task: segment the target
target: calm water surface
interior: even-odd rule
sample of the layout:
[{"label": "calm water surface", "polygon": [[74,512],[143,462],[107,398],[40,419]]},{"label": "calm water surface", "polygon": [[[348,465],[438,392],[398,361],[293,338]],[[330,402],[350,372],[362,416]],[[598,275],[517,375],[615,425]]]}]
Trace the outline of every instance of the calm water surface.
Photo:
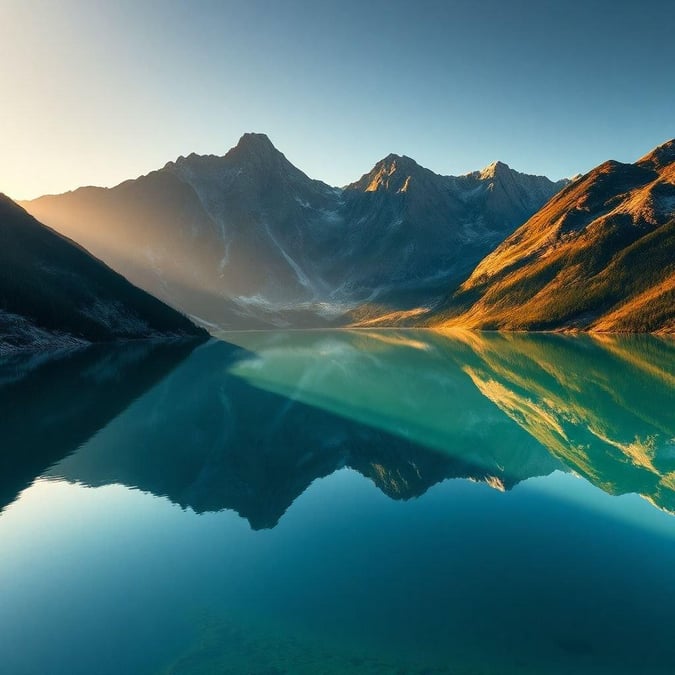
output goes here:
[{"label": "calm water surface", "polygon": [[233,333],[202,345],[140,344],[0,360],[0,671],[3,675],[236,674],[270,675],[295,674],[672,674],[675,670],[675,343],[657,339],[465,334],[443,336],[422,331]]}]

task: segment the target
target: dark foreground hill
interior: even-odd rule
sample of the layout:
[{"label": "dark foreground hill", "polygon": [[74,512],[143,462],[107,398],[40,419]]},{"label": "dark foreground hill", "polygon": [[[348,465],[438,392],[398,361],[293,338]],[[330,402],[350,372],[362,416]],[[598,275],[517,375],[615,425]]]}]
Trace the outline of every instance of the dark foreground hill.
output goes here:
[{"label": "dark foreground hill", "polygon": [[8,198],[0,193],[0,354],[18,349],[56,347],[87,343],[146,338],[196,336],[204,334],[184,316],[133,285],[75,244],[41,224]]}]

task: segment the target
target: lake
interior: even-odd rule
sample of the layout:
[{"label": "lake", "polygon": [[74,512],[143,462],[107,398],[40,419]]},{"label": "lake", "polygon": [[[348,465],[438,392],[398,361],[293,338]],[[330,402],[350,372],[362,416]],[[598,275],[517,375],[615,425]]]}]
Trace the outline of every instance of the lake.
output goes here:
[{"label": "lake", "polygon": [[228,333],[203,344],[151,342],[2,358],[0,369],[0,671],[9,675],[397,674],[673,674],[675,666],[675,342],[651,337],[530,335],[459,332],[338,330]]}]

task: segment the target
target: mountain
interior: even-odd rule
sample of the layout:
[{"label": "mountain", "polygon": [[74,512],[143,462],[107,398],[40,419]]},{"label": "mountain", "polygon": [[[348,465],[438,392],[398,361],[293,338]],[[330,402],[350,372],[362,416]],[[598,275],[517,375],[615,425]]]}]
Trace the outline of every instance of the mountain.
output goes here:
[{"label": "mountain", "polygon": [[44,226],[4,195],[0,194],[0,353],[26,348],[38,348],[154,337],[172,337],[201,335],[202,331],[193,325],[188,319],[136,287],[75,244]]},{"label": "mountain", "polygon": [[670,140],[633,164],[607,161],[566,187],[484,259],[448,302],[436,323],[477,328],[516,330],[575,329],[614,332],[675,332],[675,145],[675,140]]},{"label": "mountain", "polygon": [[356,182],[339,189],[309,178],[286,159],[264,134],[246,134],[225,156],[183,156],[159,170],[109,189],[86,187],[61,195],[47,196],[22,203],[34,216],[79,243],[142,288],[192,316],[220,327],[319,326],[357,323],[390,312],[409,312],[443,298],[449,284],[459,284],[480,260],[566,183],[515,172],[498,162],[482,171],[456,177],[437,175],[408,158],[390,154]]}]

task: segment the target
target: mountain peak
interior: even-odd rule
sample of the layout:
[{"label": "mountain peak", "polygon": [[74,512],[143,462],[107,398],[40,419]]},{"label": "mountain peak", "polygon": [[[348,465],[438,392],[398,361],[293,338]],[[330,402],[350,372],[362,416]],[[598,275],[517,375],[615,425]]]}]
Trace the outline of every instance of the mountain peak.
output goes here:
[{"label": "mountain peak", "polygon": [[391,153],[376,163],[371,172],[372,173],[385,169],[390,175],[397,171],[411,172],[422,168],[415,160],[405,155],[400,155]]},{"label": "mountain peak", "polygon": [[410,157],[391,153],[376,163],[373,168],[352,186],[367,192],[375,192],[379,190],[385,190],[397,192],[406,192],[412,177],[427,171]]},{"label": "mountain peak", "polygon": [[511,172],[510,168],[507,164],[500,161],[495,161],[490,164],[483,169],[478,172],[481,179],[487,179],[499,177]]},{"label": "mountain peak", "polygon": [[276,151],[276,149],[266,134],[262,133],[247,132],[242,135],[234,149],[242,149],[264,151]]},{"label": "mountain peak", "polygon": [[[232,159],[243,164],[263,166],[271,164],[275,159],[284,158],[283,154],[277,150],[265,133],[246,133],[241,136],[236,146],[232,147],[225,155],[225,159]],[[186,156],[181,155],[174,161],[170,161],[165,164],[164,169],[180,171],[186,167],[194,166],[198,164],[219,164],[223,158],[212,154],[208,155],[200,155],[193,152]]]},{"label": "mountain peak", "polygon": [[267,165],[283,156],[272,143],[267,135],[262,133],[245,133],[241,137],[236,146],[229,150],[225,157],[241,161],[253,162],[258,165]]}]

